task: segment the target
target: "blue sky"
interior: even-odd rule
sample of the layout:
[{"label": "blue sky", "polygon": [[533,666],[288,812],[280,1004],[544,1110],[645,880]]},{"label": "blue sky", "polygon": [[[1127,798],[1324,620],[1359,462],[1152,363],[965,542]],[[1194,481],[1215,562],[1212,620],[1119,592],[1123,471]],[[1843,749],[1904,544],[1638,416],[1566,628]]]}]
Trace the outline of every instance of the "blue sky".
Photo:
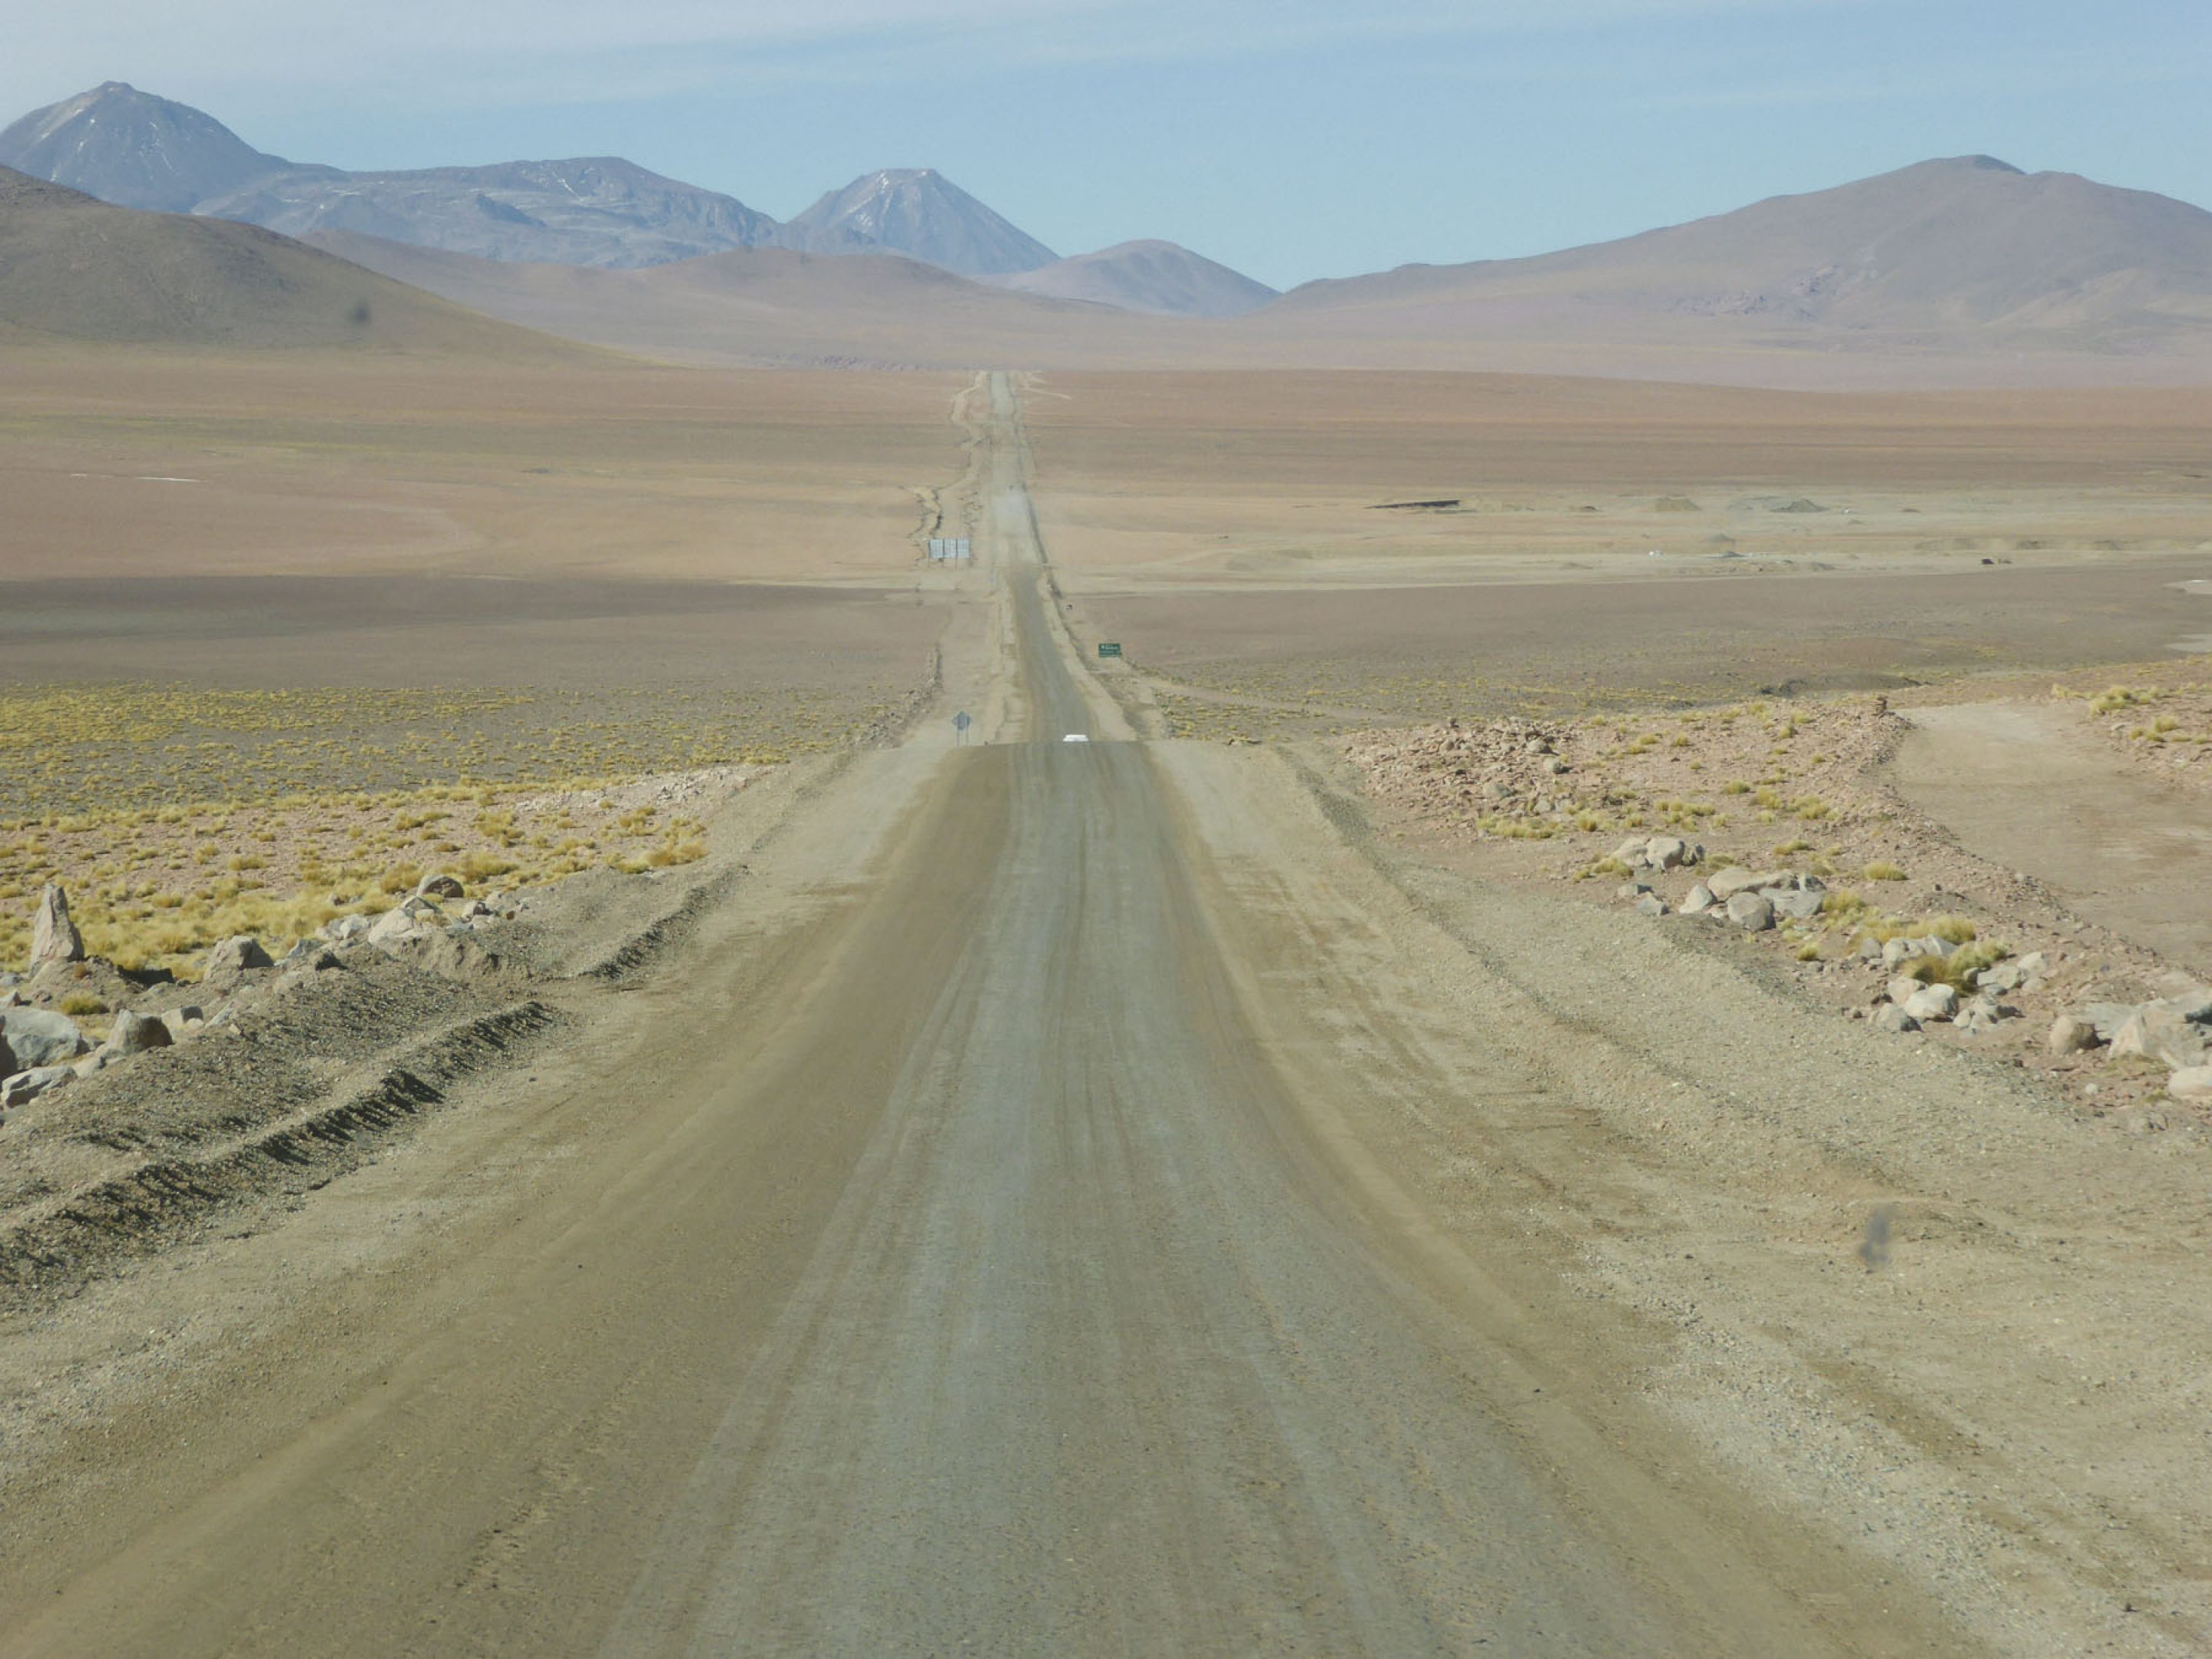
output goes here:
[{"label": "blue sky", "polygon": [[344,7],[293,0],[80,0],[27,8],[0,70],[0,120],[112,78],[202,106],[266,150],[360,168],[613,153],[788,217],[823,191],[878,166],[933,165],[1064,253],[1145,235],[1167,236],[1279,285],[1406,263],[1512,256],[1614,236],[1942,155],[1980,152],[2212,204],[2212,4],[2188,0],[1381,0],[1363,6],[1290,0],[387,0]]}]

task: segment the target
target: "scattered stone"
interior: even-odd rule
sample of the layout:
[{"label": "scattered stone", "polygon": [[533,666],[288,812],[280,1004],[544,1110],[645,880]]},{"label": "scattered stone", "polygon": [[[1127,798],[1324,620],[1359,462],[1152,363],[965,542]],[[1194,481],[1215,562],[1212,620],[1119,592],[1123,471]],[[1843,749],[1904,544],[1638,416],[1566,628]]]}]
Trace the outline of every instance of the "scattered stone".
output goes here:
[{"label": "scattered stone", "polygon": [[1990,996],[1978,996],[1967,1002],[1954,1018],[1954,1025],[1970,1035],[1979,1035],[2019,1016],[2020,1010],[2000,1004]]},{"label": "scattered stone", "polygon": [[1809,920],[1820,915],[1825,895],[1818,890],[1783,890],[1764,895],[1778,914],[1793,920]]},{"label": "scattered stone", "polygon": [[13,1108],[27,1104],[42,1095],[60,1090],[76,1079],[76,1073],[71,1065],[52,1065],[21,1072],[0,1082],[0,1108]]},{"label": "scattered stone", "polygon": [[1645,861],[1663,871],[1695,865],[1702,860],[1703,848],[1694,848],[1680,837],[1653,836],[1644,846]]},{"label": "scattered stone", "polygon": [[415,918],[404,909],[394,908],[378,919],[367,931],[366,939],[370,945],[381,947],[422,931]]},{"label": "scattered stone", "polygon": [[2166,1086],[2166,1093],[2177,1098],[2199,1098],[2212,1097],[2212,1064],[2175,1070],[2170,1076]]},{"label": "scattered stone", "polygon": [[1717,902],[1709,886],[1701,882],[1692,887],[1683,902],[1681,908],[1684,915],[1699,915],[1706,914],[1717,908]]},{"label": "scattered stone", "polygon": [[1641,882],[1632,881],[1622,884],[1616,890],[1616,898],[1626,901],[1636,900],[1650,893],[1651,890],[1648,884]]},{"label": "scattered stone", "polygon": [[1612,854],[1613,860],[1632,869],[1642,867],[1647,863],[1648,839],[1640,837],[1623,842]]},{"label": "scattered stone", "polygon": [[1729,922],[1747,932],[1759,932],[1772,928],[1775,923],[1775,909],[1771,902],[1757,892],[1739,890],[1726,901],[1726,912]]},{"label": "scattered stone", "polygon": [[333,943],[345,943],[366,935],[372,931],[374,924],[370,919],[358,915],[349,915],[334,919],[324,930],[325,936]]},{"label": "scattered stone", "polygon": [[2046,1040],[2047,1049],[2054,1055],[2063,1055],[2086,1051],[2096,1046],[2099,1041],[2096,1027],[2089,1020],[2070,1014],[2062,1014],[2054,1020]]},{"label": "scattered stone", "polygon": [[2212,1024],[2212,988],[2192,987],[2185,991],[2165,1000],[2168,1006],[2185,1021],[2199,1025]]},{"label": "scattered stone", "polygon": [[241,981],[246,971],[273,967],[273,960],[255,937],[240,934],[223,940],[213,948],[203,979],[204,983],[219,988],[231,988]]},{"label": "scattered stone", "polygon": [[1543,769],[1550,775],[1558,776],[1565,775],[1570,769],[1568,763],[1555,756],[1549,758],[1545,762]]},{"label": "scattered stone", "polygon": [[167,1024],[158,1017],[125,1010],[116,1014],[113,1027],[103,1048],[113,1054],[131,1054],[172,1045],[173,1038]]},{"label": "scattered stone", "polygon": [[47,1010],[30,1008],[0,1009],[0,1069],[8,1072],[43,1068],[73,1060],[90,1048],[76,1022],[63,1014]]},{"label": "scattered stone", "polygon": [[1668,914],[1668,908],[1656,894],[1647,892],[1636,901],[1634,908],[1638,914],[1651,917],[1662,917]]},{"label": "scattered stone", "polygon": [[2185,1017],[2182,1006],[2160,1000],[2141,1006],[2119,1028],[2112,1040],[2112,1051],[2117,1056],[2139,1054],[2155,1059],[2175,1069],[2189,1069],[2205,1064],[2212,1056],[2208,1051],[2207,1033],[2203,1028]]},{"label": "scattered stone", "polygon": [[2136,1011],[2133,1004],[2092,1003],[2079,1010],[2079,1016],[2092,1024],[2100,1042],[2111,1043]]},{"label": "scattered stone", "polygon": [[102,1048],[76,1060],[71,1068],[79,1079],[87,1079],[114,1064],[119,1057]]},{"label": "scattered stone", "polygon": [[34,925],[30,964],[34,970],[47,964],[83,962],[86,954],[82,938],[71,919],[65,891],[58,884],[48,884],[42,888]]},{"label": "scattered stone", "polygon": [[1900,1005],[1904,1012],[1917,1020],[1948,1019],[1955,1016],[1960,1003],[1957,992],[1950,985],[1939,983],[1921,986]]},{"label": "scattered stone", "polygon": [[1706,884],[1717,900],[1725,903],[1738,894],[1779,885],[1786,878],[1777,873],[1757,874],[1732,865],[1707,877]]},{"label": "scattered stone", "polygon": [[435,872],[423,876],[415,890],[416,896],[456,901],[463,897],[465,890],[460,879],[448,873]]},{"label": "scattered stone", "polygon": [[1895,1004],[1883,1006],[1874,1013],[1871,1023],[1876,1030],[1899,1033],[1916,1032],[1921,1029],[1919,1021]]}]

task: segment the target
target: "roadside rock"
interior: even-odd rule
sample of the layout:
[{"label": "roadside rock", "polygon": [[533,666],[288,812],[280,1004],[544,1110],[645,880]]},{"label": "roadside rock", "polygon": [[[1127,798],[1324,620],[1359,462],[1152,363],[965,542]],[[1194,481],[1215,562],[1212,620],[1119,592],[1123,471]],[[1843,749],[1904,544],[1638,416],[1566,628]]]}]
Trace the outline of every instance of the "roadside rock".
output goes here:
[{"label": "roadside rock", "polygon": [[1684,915],[1698,915],[1707,914],[1717,907],[1717,902],[1710,887],[1701,882],[1692,886],[1682,902],[1681,910]]},{"label": "roadside rock", "polygon": [[1755,891],[1739,890],[1726,901],[1727,919],[1734,925],[1747,932],[1759,932],[1771,928],[1775,922],[1775,908],[1771,901]]},{"label": "roadside rock", "polygon": [[2054,1020],[2046,1040],[2047,1050],[2056,1056],[2086,1051],[2097,1046],[2099,1039],[2096,1027],[2087,1019],[2072,1014],[2062,1014]]},{"label": "roadside rock", "polygon": [[1662,917],[1669,914],[1668,908],[1656,894],[1647,892],[1637,899],[1633,907],[1638,914],[1651,917]]},{"label": "roadside rock", "polygon": [[235,987],[247,971],[274,966],[273,960],[255,937],[240,935],[224,939],[213,948],[203,978],[204,983],[221,988]]},{"label": "roadside rock", "polygon": [[65,891],[58,884],[48,884],[42,888],[34,925],[30,963],[34,969],[50,963],[82,962],[86,953],[82,938],[71,919]]},{"label": "roadside rock", "polygon": [[1696,865],[1702,860],[1703,850],[1678,837],[1662,836],[1651,837],[1644,847],[1644,857],[1649,863],[1662,871]]},{"label": "roadside rock", "polygon": [[383,947],[440,924],[444,915],[434,904],[424,898],[412,896],[383,915],[369,927],[364,937],[369,944]]},{"label": "roadside rock", "polygon": [[2155,1059],[2179,1071],[2205,1065],[2209,1057],[2206,1029],[2185,1017],[2182,1006],[2161,1000],[2141,1006],[2119,1028],[2111,1042],[2115,1056],[2139,1054]]},{"label": "roadside rock", "polygon": [[1778,915],[1795,920],[1808,920],[1820,915],[1825,896],[1824,892],[1815,890],[1778,890],[1764,894]]},{"label": "roadside rock", "polygon": [[2117,1036],[2120,1030],[2135,1014],[2136,1009],[2131,1004],[2092,1003],[2080,1010],[2078,1016],[2091,1025],[2099,1042],[2110,1044]]},{"label": "roadside rock", "polygon": [[458,878],[449,873],[434,872],[424,876],[418,883],[415,891],[416,896],[447,900],[459,900],[465,894],[463,884]]},{"label": "roadside rock", "polygon": [[0,1009],[0,1073],[37,1069],[66,1062],[86,1052],[89,1046],[75,1021],[58,1012],[35,1008]]},{"label": "roadside rock", "polygon": [[56,1065],[34,1068],[15,1074],[0,1082],[0,1108],[12,1108],[26,1104],[45,1094],[58,1091],[76,1079],[75,1067],[69,1065]]},{"label": "roadside rock", "polygon": [[1960,1003],[1957,992],[1948,984],[1922,985],[1900,1005],[1904,1012],[1917,1020],[1924,1022],[1934,1019],[1949,1019],[1956,1015]]},{"label": "roadside rock", "polygon": [[106,1051],[118,1054],[133,1054],[154,1048],[170,1047],[174,1039],[168,1027],[160,1018],[125,1010],[117,1015],[108,1040],[103,1046]]},{"label": "roadside rock", "polygon": [[1876,1011],[1870,1021],[1875,1029],[1895,1033],[1906,1033],[1917,1031],[1921,1029],[1920,1023],[1896,1005],[1891,1003]]},{"label": "roadside rock", "polygon": [[1716,899],[1726,902],[1738,894],[1785,885],[1790,878],[1785,872],[1755,873],[1737,866],[1729,866],[1707,877],[1705,884]]},{"label": "roadside rock", "polygon": [[358,915],[347,915],[335,919],[324,928],[325,936],[331,942],[342,944],[363,937],[372,931],[374,924],[370,919]]},{"label": "roadside rock", "polygon": [[2166,1086],[2166,1093],[2177,1098],[2212,1098],[2212,1064],[2180,1069],[2171,1073]]}]

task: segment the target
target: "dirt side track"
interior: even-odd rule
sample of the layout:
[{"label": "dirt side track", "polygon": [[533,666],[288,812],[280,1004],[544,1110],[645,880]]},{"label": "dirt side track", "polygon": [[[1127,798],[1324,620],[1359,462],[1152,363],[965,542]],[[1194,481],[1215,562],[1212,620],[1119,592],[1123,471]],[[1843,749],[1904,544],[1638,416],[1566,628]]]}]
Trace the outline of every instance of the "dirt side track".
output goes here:
[{"label": "dirt side track", "polygon": [[[1948,1449],[1930,1434],[1879,1471],[1838,1453],[1826,1468],[1893,1524],[1878,1534],[1799,1469],[1762,1479],[1755,1449],[1801,1426],[1886,1449],[1873,1426],[1662,1377],[1777,1309],[1754,1249],[1761,1201],[1797,1189],[1854,1221],[1911,1160],[1907,1079],[1866,1083],[1867,1050],[1826,1041],[1747,975],[1609,915],[1461,912],[1492,897],[1378,855],[1354,804],[1276,756],[1128,741],[1048,619],[1016,413],[1000,384],[989,488],[1013,720],[990,746],[865,755],[814,793],[726,900],[708,904],[521,1075],[487,1084],[268,1233],[216,1242],[102,1285],[17,1339],[7,1397],[59,1423],[0,1489],[0,1654],[1237,1652],[1640,1654],[2188,1651],[2187,1526],[2136,1545],[2155,1616],[2122,1615],[2117,1559],[2031,1469],[2006,1489],[2048,1533],[2023,1601],[1940,1489]],[[2003,1182],[2063,1135],[2007,1130],[2021,1101],[1958,1067],[1950,1141],[1998,1144]],[[1719,1221],[1734,1229],[1702,1304],[1656,1259]],[[1891,1142],[1869,1152],[1844,1121],[1791,1119],[1784,1109],[1855,1089]],[[1621,988],[1667,974],[1709,1002],[1698,1018]],[[1851,1267],[1848,1232],[1789,1243],[1795,1261]],[[1662,1107],[1702,1138],[1670,1149],[1637,1116]],[[1802,1368],[1814,1345],[1783,1332],[1761,1360]]]}]

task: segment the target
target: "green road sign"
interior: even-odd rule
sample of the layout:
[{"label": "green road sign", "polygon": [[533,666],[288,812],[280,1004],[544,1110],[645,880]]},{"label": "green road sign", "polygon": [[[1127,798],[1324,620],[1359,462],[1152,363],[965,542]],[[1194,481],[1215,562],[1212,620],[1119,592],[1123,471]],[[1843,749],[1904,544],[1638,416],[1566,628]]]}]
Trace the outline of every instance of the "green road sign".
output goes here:
[{"label": "green road sign", "polygon": [[1121,658],[1122,654],[1122,646],[1117,641],[1101,641],[1097,647],[1097,655],[1101,658]]}]

